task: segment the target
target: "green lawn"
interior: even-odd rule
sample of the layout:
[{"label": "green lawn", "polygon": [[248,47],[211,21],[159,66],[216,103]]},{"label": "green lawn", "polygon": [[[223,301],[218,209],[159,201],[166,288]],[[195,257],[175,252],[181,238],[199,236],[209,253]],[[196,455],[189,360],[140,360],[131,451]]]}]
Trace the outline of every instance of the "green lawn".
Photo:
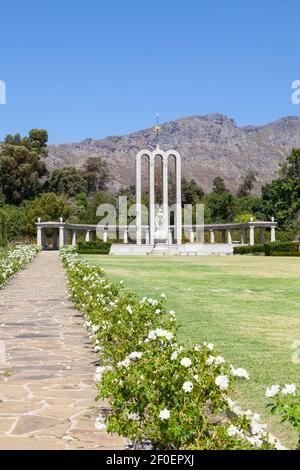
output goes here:
[{"label": "green lawn", "polygon": [[180,325],[180,341],[194,343],[206,340],[213,342],[221,354],[237,366],[248,368],[252,379],[239,385],[236,397],[241,405],[261,413],[270,424],[272,431],[286,444],[291,445],[297,438],[288,426],[279,425],[278,419],[270,418],[265,409],[266,399],[264,395],[266,386],[276,383],[295,383],[300,387],[300,364],[296,365],[292,362],[292,343],[300,338],[300,258],[250,257],[172,257],[165,258],[141,257],[114,257],[90,255],[86,257],[91,263],[98,264],[104,268],[109,278],[113,280],[124,280],[127,287],[133,289],[140,295],[157,296],[164,291],[168,297],[168,307],[176,310]]}]

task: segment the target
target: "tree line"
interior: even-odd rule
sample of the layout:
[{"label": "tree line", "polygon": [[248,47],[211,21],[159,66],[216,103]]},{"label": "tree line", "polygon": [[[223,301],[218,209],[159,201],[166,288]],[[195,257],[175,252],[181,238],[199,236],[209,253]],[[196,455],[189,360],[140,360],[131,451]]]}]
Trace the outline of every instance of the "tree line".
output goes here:
[{"label": "tree line", "polygon": [[[46,130],[32,129],[26,137],[22,137],[18,134],[7,136],[0,149],[0,211],[6,215],[9,240],[18,240],[25,237],[33,237],[36,231],[35,224],[37,218],[41,217],[43,221],[58,220],[61,216],[69,222],[97,224],[96,208],[105,202],[117,206],[118,195],[127,195],[129,203],[135,204],[135,186],[123,187],[118,193],[113,194],[108,191],[109,183],[112,179],[105,161],[100,156],[90,157],[80,169],[70,166],[60,169],[47,170],[45,162],[48,154],[47,148],[48,134]],[[259,196],[251,195],[258,176],[255,171],[247,171],[235,193],[229,190],[221,176],[213,179],[211,191],[207,192],[193,179],[182,179],[182,204],[192,204],[203,203],[205,207],[205,223],[217,223],[237,221],[246,222],[252,217],[258,220],[269,220],[273,215],[278,222],[279,232],[284,240],[297,236],[300,224],[300,149],[293,149],[286,161],[280,165],[277,177],[271,182],[264,185]],[[171,175],[169,183],[169,198],[171,205],[175,200],[175,185]],[[156,191],[158,202],[162,201],[162,186],[160,178],[156,179]],[[149,196],[147,188],[142,195],[143,201],[147,205]]]}]

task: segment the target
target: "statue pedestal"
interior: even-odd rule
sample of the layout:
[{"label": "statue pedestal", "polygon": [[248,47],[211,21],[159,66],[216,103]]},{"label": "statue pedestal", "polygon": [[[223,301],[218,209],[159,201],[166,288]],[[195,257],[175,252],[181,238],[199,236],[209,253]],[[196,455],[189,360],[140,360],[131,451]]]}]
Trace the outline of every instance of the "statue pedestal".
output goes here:
[{"label": "statue pedestal", "polygon": [[168,254],[168,248],[167,239],[157,239],[156,241],[155,239],[155,244],[151,254],[156,255],[161,255]]}]

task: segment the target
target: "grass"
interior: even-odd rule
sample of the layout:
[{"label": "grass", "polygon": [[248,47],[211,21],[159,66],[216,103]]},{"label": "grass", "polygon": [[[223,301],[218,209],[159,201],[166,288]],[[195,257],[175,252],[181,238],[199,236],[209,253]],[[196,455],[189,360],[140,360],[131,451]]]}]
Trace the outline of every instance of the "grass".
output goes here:
[{"label": "grass", "polygon": [[133,289],[140,296],[157,296],[164,291],[168,298],[168,308],[176,310],[180,328],[179,338],[181,342],[195,343],[207,340],[213,342],[220,353],[237,366],[247,368],[251,375],[250,381],[241,383],[238,387],[236,398],[242,406],[260,413],[269,424],[271,431],[285,444],[292,447],[296,440],[296,435],[289,425],[281,425],[278,418],[270,417],[265,408],[266,403],[265,392],[266,387],[274,383],[295,383],[300,386],[300,364],[294,364],[292,360],[292,343],[300,338],[300,259],[263,257],[170,257],[166,258],[138,257],[114,257],[89,255],[85,257],[92,263],[102,266],[111,280],[124,280],[127,287]]}]

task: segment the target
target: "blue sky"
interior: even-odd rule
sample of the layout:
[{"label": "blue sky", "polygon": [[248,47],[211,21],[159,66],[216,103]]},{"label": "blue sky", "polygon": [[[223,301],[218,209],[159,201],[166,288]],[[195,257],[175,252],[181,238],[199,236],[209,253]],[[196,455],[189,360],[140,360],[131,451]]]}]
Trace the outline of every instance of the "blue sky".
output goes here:
[{"label": "blue sky", "polygon": [[298,0],[225,0],[86,0],[10,1],[0,3],[0,79],[7,83],[7,105],[0,105],[0,141],[8,133],[25,132],[34,127],[48,129],[50,143],[72,142],[90,137],[99,139],[106,136],[122,134],[152,126],[159,110],[162,122],[190,115],[220,112],[233,118],[241,125],[265,123],[287,115],[300,115],[300,107],[291,103],[291,82],[300,78],[300,53],[299,30],[300,4]]}]

